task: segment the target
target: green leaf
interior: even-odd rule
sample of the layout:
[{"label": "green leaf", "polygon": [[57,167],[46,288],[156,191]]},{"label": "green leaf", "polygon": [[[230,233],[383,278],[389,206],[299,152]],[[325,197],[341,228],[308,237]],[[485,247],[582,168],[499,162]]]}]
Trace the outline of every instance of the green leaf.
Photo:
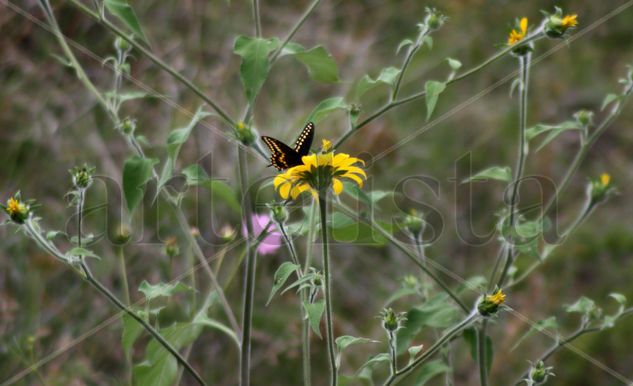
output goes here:
[{"label": "green leaf", "polygon": [[234,46],[234,53],[238,55],[242,58],[240,68],[240,75],[245,91],[247,99],[252,103],[261,88],[267,77],[270,69],[269,54],[279,45],[279,41],[275,39],[267,39],[255,37],[250,37],[239,35],[235,41]]},{"label": "green leaf", "polygon": [[126,313],[122,317],[123,330],[122,335],[122,345],[125,352],[129,352],[137,338],[138,338],[144,329],[142,325],[132,317]]},{"label": "green leaf", "polygon": [[333,97],[324,100],[317,105],[313,110],[308,117],[307,121],[317,123],[326,117],[334,111],[339,110],[347,110],[348,106],[344,101],[343,97]]},{"label": "green leaf", "polygon": [[317,46],[305,51],[299,51],[294,54],[295,57],[305,65],[311,78],[319,82],[334,83],[339,81],[338,70],[337,64],[324,47],[320,46]]},{"label": "green leaf", "polygon": [[373,343],[379,343],[379,341],[373,340],[368,338],[349,336],[351,335],[345,335],[343,336],[339,336],[335,341],[337,348],[339,352],[343,351],[347,347],[358,344]]},{"label": "green leaf", "polygon": [[167,159],[163,167],[160,177],[157,190],[157,194],[168,181],[172,177],[175,164],[182,146],[188,139],[194,127],[204,118],[212,114],[202,111],[202,108],[199,108],[190,121],[187,126],[173,130],[169,134],[167,140]]},{"label": "green leaf", "polygon": [[506,166],[505,167],[497,166],[493,166],[479,172],[472,176],[462,181],[462,183],[466,183],[472,181],[489,180],[487,179],[497,180],[501,181],[508,182],[512,179],[512,175],[511,168]]},{"label": "green leaf", "polygon": [[71,249],[71,250],[67,252],[67,255],[79,257],[84,258],[88,257],[95,258],[99,260],[101,260],[101,258],[93,252],[84,248],[78,247],[76,247]]},{"label": "green leaf", "polygon": [[562,133],[566,131],[573,130],[580,130],[581,128],[576,121],[565,121],[555,125],[538,124],[534,126],[527,129],[525,135],[528,142],[540,135],[544,133],[548,133],[544,140],[540,143],[536,150],[536,151],[540,151],[544,147],[551,142],[558,136]]},{"label": "green leaf", "polygon": [[412,39],[407,38],[403,40],[402,40],[397,47],[396,52],[396,54],[398,54],[402,48],[412,45],[414,43]]},{"label": "green leaf", "polygon": [[[177,361],[174,356],[170,353],[159,343],[154,339],[149,342],[146,349],[145,360],[139,364],[135,365],[133,369],[133,373],[134,385],[143,386],[168,386],[173,385],[177,377],[178,367]],[[177,323],[160,331],[161,335],[177,350],[187,345],[195,340],[199,335],[202,329],[202,326],[190,323]]]},{"label": "green leaf", "polygon": [[310,326],[316,335],[322,338],[320,330],[320,324],[321,318],[325,309],[325,305],[324,300],[320,299],[314,303],[308,303],[304,302],[303,304],[307,314],[308,319]]},{"label": "green leaf", "polygon": [[589,315],[594,312],[597,308],[595,302],[591,299],[584,296],[581,296],[574,304],[570,305],[566,305],[565,308],[566,312],[571,313],[579,313],[585,315]]},{"label": "green leaf", "polygon": [[462,64],[460,61],[449,57],[449,58],[446,59],[450,67],[453,71],[456,71],[460,69],[462,65]]},{"label": "green leaf", "polygon": [[388,364],[391,360],[390,355],[389,353],[381,353],[370,357],[360,368],[357,372],[357,374],[362,372],[362,370],[366,368],[370,368],[373,369],[376,365],[387,362]]},{"label": "green leaf", "polygon": [[610,93],[606,95],[603,101],[601,106],[601,110],[603,110],[610,104],[617,100],[621,99],[621,96],[617,94],[611,93]]},{"label": "green leaf", "polygon": [[376,79],[372,79],[369,75],[364,75],[357,83],[354,88],[354,98],[358,99],[367,92],[379,85],[384,84],[393,87],[401,70],[401,69],[394,67],[388,67],[382,69],[380,73]]},{"label": "green leaf", "polygon": [[115,16],[125,24],[135,36],[147,43],[147,39],[132,7],[128,4],[126,0],[104,0],[103,3],[110,13]]},{"label": "green leaf", "polygon": [[56,238],[57,236],[62,235],[66,235],[64,232],[60,231],[48,231],[46,234],[46,239],[48,240],[52,240]]},{"label": "green leaf", "polygon": [[220,322],[208,316],[208,311],[210,307],[213,303],[217,297],[217,293],[213,292],[205,299],[205,303],[194,317],[192,321],[193,324],[212,328],[224,333],[234,342],[239,350],[240,344],[240,340],[232,329]]},{"label": "green leaf", "polygon": [[425,327],[442,328],[446,328],[450,326],[459,319],[460,313],[458,309],[449,300],[448,295],[441,293],[431,297],[428,301],[417,307],[415,307],[408,311],[407,318],[404,328],[400,329],[397,334],[398,353],[404,353],[412,344],[416,337]]},{"label": "green leaf", "polygon": [[608,295],[621,305],[625,305],[627,301],[627,300],[626,296],[620,293],[611,293]]},{"label": "green leaf", "polygon": [[426,94],[425,99],[426,99],[427,115],[426,119],[429,120],[435,108],[440,94],[445,90],[446,86],[445,82],[433,81],[427,81],[425,84],[425,90]]},{"label": "green leaf", "polygon": [[558,323],[556,318],[557,317],[553,316],[546,319],[538,321],[539,322],[534,323],[531,327],[524,335],[520,337],[511,349],[511,350],[515,350],[521,343],[535,332],[540,332],[552,330],[558,332]]},{"label": "green leaf", "polygon": [[335,341],[337,348],[336,361],[337,367],[341,368],[340,367],[342,351],[346,348],[352,345],[370,343],[380,343],[377,341],[366,338],[349,336],[350,335],[344,335],[344,336],[337,337]]},{"label": "green leaf", "polygon": [[299,265],[289,262],[283,262],[276,271],[274,275],[273,282],[273,286],[270,293],[269,297],[266,303],[266,307],[270,303],[276,293],[280,290],[291,275],[298,269],[301,269]]},{"label": "green leaf", "polygon": [[144,186],[152,177],[153,166],[158,162],[156,159],[145,158],[137,156],[133,156],[125,161],[123,169],[123,189],[125,198],[127,203],[128,210],[131,214],[141,201],[144,194]]},{"label": "green leaf", "polygon": [[409,355],[409,364],[413,363],[418,354],[421,352],[424,347],[424,346],[422,343],[421,345],[413,346],[409,347],[407,351],[408,351]]},{"label": "green leaf", "polygon": [[449,366],[440,359],[436,359],[425,364],[422,367],[419,371],[413,385],[418,386],[423,386],[429,381],[436,376],[445,373],[450,373],[452,370],[450,366]]},{"label": "green leaf", "polygon": [[181,171],[185,177],[187,186],[201,186],[206,188],[214,194],[214,197],[218,198],[226,204],[238,214],[241,214],[241,206],[237,198],[236,192],[231,187],[221,180],[209,178],[206,172],[197,164],[193,164],[186,167]]},{"label": "green leaf", "polygon": [[144,294],[148,301],[156,298],[163,297],[169,297],[176,293],[190,291],[194,289],[180,282],[170,283],[160,283],[153,285],[144,280],[139,286],[138,290]]}]

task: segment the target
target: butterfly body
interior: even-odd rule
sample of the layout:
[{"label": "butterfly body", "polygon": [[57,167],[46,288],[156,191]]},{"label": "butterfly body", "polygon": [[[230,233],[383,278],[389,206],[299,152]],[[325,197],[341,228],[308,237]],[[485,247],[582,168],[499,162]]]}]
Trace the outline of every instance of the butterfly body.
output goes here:
[{"label": "butterfly body", "polygon": [[310,149],[314,136],[315,127],[313,123],[309,122],[302,131],[297,139],[293,148],[274,138],[266,136],[262,136],[262,139],[269,149],[271,153],[270,161],[272,166],[279,170],[283,170],[302,164],[302,157],[309,154]]}]

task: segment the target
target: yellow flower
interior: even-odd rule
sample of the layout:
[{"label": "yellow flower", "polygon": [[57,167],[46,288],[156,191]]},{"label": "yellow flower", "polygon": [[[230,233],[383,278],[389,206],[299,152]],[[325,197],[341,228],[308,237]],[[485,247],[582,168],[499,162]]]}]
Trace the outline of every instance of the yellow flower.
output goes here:
[{"label": "yellow flower", "polygon": [[7,205],[5,206],[0,205],[13,221],[21,224],[27,219],[30,212],[30,206],[20,200],[20,196],[19,193],[11,197],[7,201]]},{"label": "yellow flower", "polygon": [[487,295],[485,300],[497,306],[505,302],[506,295],[505,295],[500,288],[496,292],[491,295]]},{"label": "yellow flower", "polygon": [[611,176],[607,173],[603,173],[600,177],[600,181],[603,186],[605,186],[609,185],[611,178]]},{"label": "yellow flower", "polygon": [[359,163],[363,164],[365,163],[361,160],[344,153],[335,154],[333,152],[322,154],[312,154],[302,157],[302,164],[293,167],[278,175],[274,178],[273,185],[283,199],[291,198],[295,199],[303,192],[310,192],[316,199],[320,192],[324,193],[331,187],[334,193],[338,195],[343,191],[344,187],[341,180],[344,178],[351,180],[361,186],[363,185],[363,180],[366,179],[366,172],[358,166]]},{"label": "yellow flower", "polygon": [[325,153],[330,151],[332,147],[332,142],[326,139],[322,139],[322,152],[324,152]]},{"label": "yellow flower", "polygon": [[516,29],[512,29],[512,30],[509,35],[508,40],[508,45],[513,45],[522,40],[526,37],[527,33],[528,24],[528,20],[527,17],[523,17],[520,21],[519,25],[520,29],[518,32]]},{"label": "yellow flower", "polygon": [[577,14],[572,14],[574,15],[567,15],[562,19],[561,23],[562,27],[566,29],[577,26],[578,23],[577,18]]}]

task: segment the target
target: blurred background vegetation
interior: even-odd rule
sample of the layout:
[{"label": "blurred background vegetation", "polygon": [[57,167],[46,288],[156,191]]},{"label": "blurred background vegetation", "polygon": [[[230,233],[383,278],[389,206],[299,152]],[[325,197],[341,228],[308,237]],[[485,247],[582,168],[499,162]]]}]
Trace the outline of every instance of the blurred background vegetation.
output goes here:
[{"label": "blurred background vegetation", "polygon": [[[0,155],[0,191],[4,198],[18,189],[41,204],[37,211],[48,228],[74,230],[65,194],[70,188],[68,169],[83,162],[95,165],[101,177],[87,203],[95,209],[87,216],[86,229],[105,238],[96,248],[105,259],[91,263],[96,273],[113,291],[120,288],[113,235],[119,223],[127,221],[116,188],[129,149],[91,96],[55,56],[61,52],[53,36],[0,1]],[[433,49],[424,48],[415,56],[401,95],[422,90],[425,80],[444,78],[448,72],[445,57],[460,59],[466,69],[483,61],[503,43],[514,17],[542,20],[539,10],[557,6],[579,15],[581,30],[628,1],[517,1],[494,0],[394,1],[334,1],[323,1],[293,40],[307,47],[323,43],[338,63],[342,82],[330,86],[311,81],[302,65],[284,57],[274,66],[254,109],[258,132],[291,141],[313,107],[328,96],[349,95],[354,83],[365,74],[376,76],[381,68],[402,63],[394,51],[402,39],[415,36],[426,6],[435,6],[450,18],[434,36]],[[462,106],[418,136],[371,164],[369,188],[391,190],[407,176],[430,176],[440,181],[439,197],[415,183],[405,189],[413,200],[400,207],[422,209],[421,201],[436,208],[441,215],[429,220],[443,229],[429,250],[429,255],[464,278],[488,274],[495,257],[496,240],[475,246],[462,229],[469,222],[479,235],[492,232],[503,193],[503,185],[493,182],[459,185],[454,180],[491,165],[513,165],[516,149],[517,100],[509,97],[510,81],[470,103],[461,104],[515,70],[517,61],[508,55],[476,75],[449,87],[439,100],[436,117]],[[0,382],[86,334],[85,338],[44,363],[37,371],[51,385],[107,385],[124,383],[125,373],[119,322],[94,330],[115,311],[70,272],[6,226],[0,229]],[[587,177],[609,171],[621,194],[600,208],[549,261],[509,295],[509,305],[534,321],[557,315],[564,331],[571,331],[578,321],[561,308],[585,294],[610,310],[616,306],[606,296],[615,290],[633,298],[633,206],[627,204],[632,196],[633,109],[628,109],[599,139],[560,204],[560,222],[566,225],[582,201]],[[231,52],[236,35],[253,35],[250,1],[175,1],[137,0],[132,3],[156,54],[198,85],[233,116],[240,116],[245,102],[239,78],[239,58]],[[528,124],[561,122],[583,107],[598,112],[604,95],[619,90],[617,79],[625,73],[625,65],[633,62],[633,6],[534,64],[531,74]],[[407,273],[417,272],[404,257],[388,246],[334,245],[336,335],[346,334],[384,340],[376,316]],[[288,257],[284,250],[258,259],[253,362],[253,385],[300,385],[300,327],[295,296],[287,294],[265,307],[275,268]],[[147,200],[144,213],[133,218],[133,240],[124,246],[133,300],[142,297],[136,289],[141,281],[168,281],[183,271],[188,250],[172,261],[163,252],[163,241],[177,233],[175,218]],[[514,342],[530,327],[507,312],[490,328],[496,351],[491,378],[494,385],[509,385],[532,360],[552,344],[551,338],[538,334],[511,352]],[[423,99],[393,110],[372,123],[343,146],[343,151],[376,156],[427,123]],[[201,162],[210,174],[236,186],[234,144],[200,124],[181,154],[180,165]],[[148,153],[163,156],[166,134],[190,117],[157,97],[125,104],[125,114],[137,119],[139,133],[148,138]],[[235,385],[238,354],[228,337],[206,330],[191,351],[192,362],[213,385]],[[574,345],[603,364],[631,379],[633,320],[625,319],[613,329],[581,338]],[[113,35],[61,0],[53,5],[60,24],[66,35],[101,58],[113,54]],[[550,384],[573,385],[617,385],[621,382],[574,352],[561,350],[550,362],[557,376]],[[132,76],[193,112],[202,102],[139,53],[133,51]],[[224,224],[239,229],[239,216],[223,206],[211,208],[204,190],[188,195],[183,205],[206,240],[212,240]],[[558,180],[573,156],[577,143],[577,136],[569,132],[530,158],[528,173]],[[308,1],[261,1],[263,35],[283,37],[308,5]],[[454,345],[456,385],[478,385],[476,368],[462,339]],[[78,51],[77,56],[96,84],[109,88],[112,73],[97,60]],[[381,347],[359,346],[347,350],[342,373],[353,373],[371,354],[387,350]],[[325,384],[326,367],[324,341],[313,338],[314,385]],[[317,126],[317,138],[336,138],[346,129],[344,116],[335,114]],[[227,274],[220,277],[236,310],[241,302],[241,275],[227,283]],[[376,89],[359,101],[367,113],[383,103],[386,90]],[[35,0],[13,2],[39,20],[44,20]],[[167,323],[184,311],[175,297],[162,315]],[[259,160],[252,159],[251,177],[273,175]],[[560,42],[542,41],[537,44],[535,59]],[[237,247],[224,258],[235,265],[243,251]],[[422,332],[414,341],[430,345],[434,335]],[[384,218],[402,214],[395,205],[386,205]],[[405,297],[395,307],[403,311],[415,305]],[[37,378],[31,374],[16,384],[37,384]],[[537,193],[529,186],[523,196],[537,200]],[[204,245],[206,255],[217,253],[217,246]],[[209,126],[225,130],[220,121],[210,119]],[[428,384],[445,384],[440,376]]]}]

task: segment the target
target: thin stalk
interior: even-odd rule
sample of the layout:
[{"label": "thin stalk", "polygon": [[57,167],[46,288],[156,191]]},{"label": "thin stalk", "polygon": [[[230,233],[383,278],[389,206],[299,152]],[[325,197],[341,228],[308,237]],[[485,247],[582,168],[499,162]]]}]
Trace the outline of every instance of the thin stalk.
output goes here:
[{"label": "thin stalk", "polygon": [[[310,346],[309,335],[305,335],[305,331],[309,331],[309,323],[304,305],[308,299],[308,292],[305,288],[300,291],[300,305],[299,303],[302,325],[302,362],[304,386],[311,384],[310,373]],[[299,279],[301,279],[304,275],[303,269],[302,269],[292,240],[288,235],[283,223],[278,223],[278,227],[282,234],[290,254],[292,262],[297,266],[296,272]],[[306,326],[308,330],[305,329]]]},{"label": "thin stalk", "polygon": [[58,24],[52,9],[48,0],[39,0],[40,6],[43,10],[46,16],[49,25],[67,59],[74,70],[77,77],[87,90],[93,95],[106,111],[112,119],[117,119],[115,114],[107,100],[98,90],[89,78],[81,65],[76,58],[69,46]]},{"label": "thin stalk", "polygon": [[171,344],[163,338],[161,334],[157,331],[148,323],[136,314],[131,308],[127,306],[121,301],[96,279],[85,262],[81,259],[75,266],[70,262],[67,257],[50,242],[43,237],[31,218],[24,223],[28,235],[35,240],[38,245],[58,260],[64,262],[71,267],[87,281],[90,285],[107,298],[118,308],[122,311],[126,313],[135,320],[163,346],[167,351],[171,353],[182,366],[197,380],[200,385],[207,385],[204,381],[191,365],[187,362]]},{"label": "thin stalk", "polygon": [[271,64],[276,61],[286,45],[287,45],[299,29],[307,19],[320,2],[322,0],[314,0],[306,10],[295,25],[289,32],[284,39],[277,50],[273,54],[270,60]]},{"label": "thin stalk", "polygon": [[327,226],[327,201],[325,196],[326,192],[319,192],[319,196],[318,200],[319,204],[321,225],[321,235],[324,276],[324,287],[326,326],[326,337],[330,370],[330,386],[336,386],[338,379],[338,371],[336,363],[336,355],[334,343],[332,300],[331,289],[331,275],[329,249],[329,244]]},{"label": "thin stalk", "polygon": [[406,377],[421,364],[428,359],[444,346],[444,344],[451,341],[453,337],[461,332],[479,318],[479,314],[475,309],[468,314],[468,316],[459,323],[453,327],[441,337],[427,350],[411,363],[399,371],[394,375],[392,375],[385,381],[384,386],[390,386],[396,384]]},{"label": "thin stalk", "polygon": [[378,224],[363,217],[357,215],[347,207],[339,203],[335,206],[341,211],[349,216],[365,223],[375,231],[379,233],[393,245],[402,252],[418,267],[447,293],[462,310],[467,315],[470,311],[470,310],[450,287],[440,279],[437,275],[421,262],[416,253],[406,247],[392,235]]},{"label": "thin stalk", "polygon": [[262,37],[261,24],[260,9],[259,4],[259,0],[252,0],[252,8],[253,16],[255,27],[255,33],[256,37]]},{"label": "thin stalk", "polygon": [[482,327],[477,332],[477,352],[478,366],[481,386],[488,386],[488,379],[487,358],[486,347],[485,343],[486,339],[486,331],[488,320],[484,319],[482,323]]},{"label": "thin stalk", "polygon": [[161,59],[144,46],[136,41],[128,34],[106,19],[101,17],[97,12],[95,12],[78,0],[69,0],[70,3],[83,13],[95,20],[98,23],[120,37],[147,57],[158,66],[169,74],[184,86],[192,91],[213,109],[229,126],[234,127],[236,124],[226,111],[210,98],[198,87]]},{"label": "thin stalk", "polygon": [[403,79],[410,63],[412,58],[422,45],[425,37],[427,36],[429,32],[428,27],[425,27],[425,31],[419,35],[419,37],[415,45],[411,46],[407,52],[402,65],[400,73],[399,73],[392,93],[390,97],[390,102],[397,100],[397,99]]},{"label": "thin stalk", "polygon": [[390,376],[394,376],[398,373],[397,354],[397,334],[393,331],[388,332],[389,337],[389,341],[390,363]]},{"label": "thin stalk", "polygon": [[[337,148],[356,132],[360,129],[390,110],[396,107],[416,100],[425,97],[427,91],[422,91],[400,99],[393,100],[382,106],[376,111],[356,125],[352,127],[341,136],[334,145],[335,150]],[[476,73],[505,55],[516,48],[525,45],[542,37],[541,31],[539,30],[515,45],[504,48],[481,63],[447,81],[446,86],[450,85],[468,77]]]},{"label": "thin stalk", "polygon": [[[520,67],[520,77],[521,83],[520,87],[519,116],[519,135],[518,154],[514,177],[511,183],[511,193],[509,207],[509,219],[508,226],[512,233],[516,221],[519,189],[524,172],[526,160],[526,137],[527,115],[528,90],[531,53],[519,57]],[[512,239],[506,247],[507,249],[505,264],[497,283],[499,287],[503,286],[506,278],[515,256],[515,250]]]},{"label": "thin stalk", "polygon": [[244,274],[243,304],[242,323],[241,351],[240,360],[240,375],[239,382],[240,386],[250,386],[250,364],[252,321],[255,285],[256,259],[256,252],[252,245],[253,238],[252,211],[249,193],[246,153],[242,146],[237,145],[238,157],[238,171],[242,195],[242,206],[243,220],[246,226],[247,233],[245,242],[246,246],[246,258]]},{"label": "thin stalk", "polygon": [[122,311],[126,313],[143,326],[145,330],[151,334],[163,347],[175,357],[179,364],[183,366],[196,380],[201,385],[207,385],[201,377],[182,355],[155,329],[151,325],[136,314],[136,313],[123,303],[94,277],[86,263],[81,260],[80,266],[85,275],[85,280],[106,297]]},{"label": "thin stalk", "polygon": [[116,248],[119,266],[119,273],[121,277],[122,287],[123,296],[126,304],[129,305],[131,304],[130,294],[126,268],[125,257],[122,246],[117,246]]},{"label": "thin stalk", "polygon": [[[311,330],[305,309],[302,308],[302,345],[303,367],[303,376],[304,386],[311,386]],[[311,265],[314,241],[316,232],[315,220],[317,215],[317,203],[313,200],[311,204],[308,220],[308,229],[306,243],[306,253],[303,270],[304,275],[307,273]]]}]

